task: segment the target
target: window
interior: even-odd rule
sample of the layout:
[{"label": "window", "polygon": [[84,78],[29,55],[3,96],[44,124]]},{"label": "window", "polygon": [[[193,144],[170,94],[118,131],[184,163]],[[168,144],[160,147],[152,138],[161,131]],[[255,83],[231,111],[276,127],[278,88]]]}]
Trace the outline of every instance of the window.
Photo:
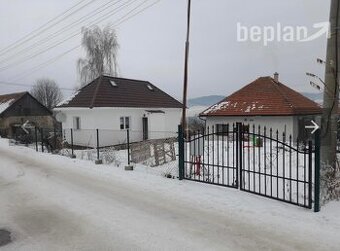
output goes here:
[{"label": "window", "polygon": [[216,124],[216,133],[219,135],[227,134],[229,129],[228,125],[226,124]]},{"label": "window", "polygon": [[112,80],[110,80],[110,82],[113,87],[117,87],[118,85]]},{"label": "window", "polygon": [[126,129],[130,129],[130,117],[120,117],[120,128],[121,130]]},{"label": "window", "polygon": [[129,122],[129,117],[125,117],[125,129],[129,129],[130,128],[129,126],[130,120]]},{"label": "window", "polygon": [[154,87],[153,89],[152,85],[148,84],[147,87],[150,91],[154,91]]},{"label": "window", "polygon": [[81,128],[80,121],[80,117],[73,117],[73,129],[78,130],[82,129]]}]

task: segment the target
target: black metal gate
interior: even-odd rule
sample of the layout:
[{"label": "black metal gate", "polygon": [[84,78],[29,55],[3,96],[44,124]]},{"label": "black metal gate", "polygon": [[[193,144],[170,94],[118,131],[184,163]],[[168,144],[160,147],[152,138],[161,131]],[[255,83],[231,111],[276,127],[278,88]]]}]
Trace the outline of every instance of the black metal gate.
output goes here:
[{"label": "black metal gate", "polygon": [[192,133],[185,138],[181,129],[179,139],[180,159],[179,163],[180,169],[180,178],[217,185],[229,187],[307,208],[312,208],[313,198],[313,183],[315,164],[315,153],[319,151],[319,146],[315,147],[314,141],[305,141],[293,140],[292,136],[287,136],[283,133],[269,129],[254,126],[250,127],[242,124],[230,125],[222,125],[207,127],[205,131],[200,131]]}]

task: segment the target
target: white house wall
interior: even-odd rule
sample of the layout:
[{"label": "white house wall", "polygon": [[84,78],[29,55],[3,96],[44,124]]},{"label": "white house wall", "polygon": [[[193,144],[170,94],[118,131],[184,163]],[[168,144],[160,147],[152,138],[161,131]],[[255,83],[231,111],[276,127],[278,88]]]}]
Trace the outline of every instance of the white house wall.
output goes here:
[{"label": "white house wall", "polygon": [[[66,119],[62,124],[65,134],[66,140],[70,142],[70,129],[73,128],[73,117],[79,117],[81,130],[73,130],[74,145],[79,145],[92,147],[96,146],[96,129],[99,129],[99,138],[100,146],[105,146],[126,143],[126,130],[120,130],[120,117],[130,117],[130,142],[139,141],[143,140],[143,125],[142,120],[143,116],[148,118],[148,127],[149,138],[152,139],[172,137],[176,136],[177,129],[181,116],[181,109],[171,108],[95,108],[91,109],[87,108],[60,108],[56,111],[64,112]],[[163,113],[148,113],[147,110],[160,110],[165,112]]]},{"label": "white house wall", "polygon": [[164,138],[175,137],[177,136],[178,126],[180,124],[181,114],[181,110],[168,110],[164,113],[154,113],[147,115],[149,120],[149,133],[150,139],[155,139]]}]

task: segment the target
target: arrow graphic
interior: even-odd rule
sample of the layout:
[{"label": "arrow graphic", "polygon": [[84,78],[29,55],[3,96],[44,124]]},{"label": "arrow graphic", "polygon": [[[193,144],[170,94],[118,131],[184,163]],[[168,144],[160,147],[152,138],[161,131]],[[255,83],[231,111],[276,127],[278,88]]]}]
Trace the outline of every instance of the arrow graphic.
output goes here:
[{"label": "arrow graphic", "polygon": [[311,120],[311,121],[313,125],[305,126],[306,129],[312,129],[314,130],[310,133],[314,134],[320,127],[314,120]]},{"label": "arrow graphic", "polygon": [[304,39],[299,40],[299,42],[308,42],[316,39],[320,37],[325,34],[327,38],[329,38],[329,34],[330,24],[329,22],[320,22],[322,23],[317,23],[312,26],[315,28],[319,28],[321,29],[314,34]]},{"label": "arrow graphic", "polygon": [[27,131],[26,127],[29,122],[28,119],[21,127],[26,134],[29,134],[28,129]]}]

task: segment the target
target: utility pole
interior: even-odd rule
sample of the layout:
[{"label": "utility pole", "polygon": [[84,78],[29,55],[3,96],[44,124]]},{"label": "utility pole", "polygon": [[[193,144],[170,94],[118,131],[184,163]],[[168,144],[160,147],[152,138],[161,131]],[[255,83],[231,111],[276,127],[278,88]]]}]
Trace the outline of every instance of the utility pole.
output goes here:
[{"label": "utility pole", "polygon": [[[340,9],[340,5],[339,0],[331,0],[330,17],[330,36],[328,40],[325,79],[325,86],[323,98],[323,107],[324,109],[322,119],[321,148],[321,165],[322,173],[325,173],[330,166],[333,170],[331,175],[335,178],[336,172],[336,155],[337,133],[337,129],[339,97],[339,83],[338,79],[339,73],[339,54],[340,38],[339,33],[340,15],[339,17]],[[324,189],[326,184],[322,184]]]},{"label": "utility pole", "polygon": [[188,66],[189,48],[190,28],[191,8],[191,0],[188,0],[187,15],[187,31],[185,49],[185,57],[184,74],[183,93],[183,100],[182,105],[183,103],[182,112],[182,120],[181,122],[183,130],[185,135],[187,135],[187,128],[186,117],[187,99],[188,79]]}]

